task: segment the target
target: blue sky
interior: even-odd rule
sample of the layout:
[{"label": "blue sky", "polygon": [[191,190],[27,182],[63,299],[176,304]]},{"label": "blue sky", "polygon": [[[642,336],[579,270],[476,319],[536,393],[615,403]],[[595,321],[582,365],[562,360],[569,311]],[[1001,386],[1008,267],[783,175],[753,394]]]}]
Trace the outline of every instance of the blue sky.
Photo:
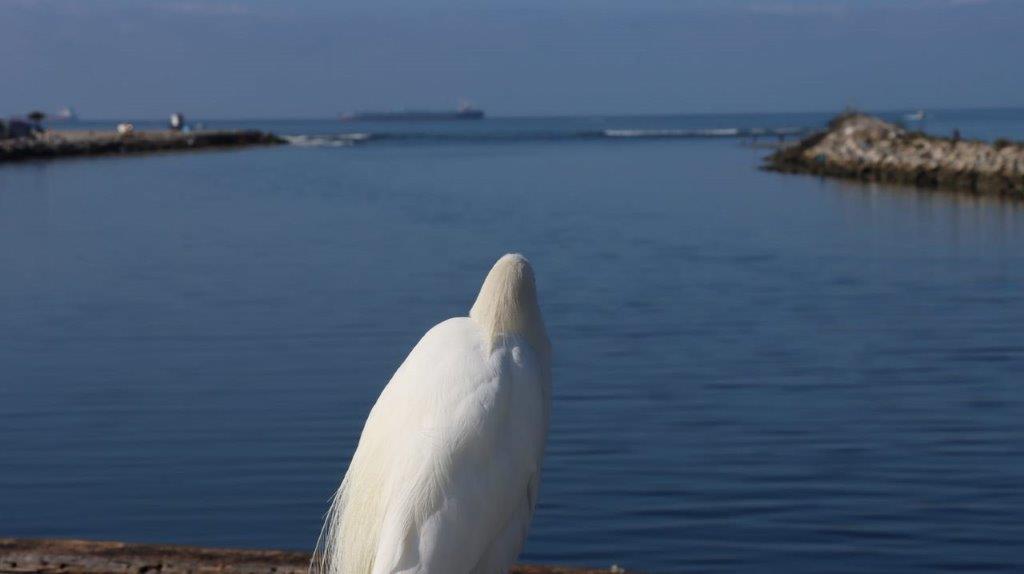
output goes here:
[{"label": "blue sky", "polygon": [[0,79],[0,115],[72,105],[86,118],[162,118],[177,109],[192,117],[328,117],[345,110],[414,107],[451,108],[463,97],[498,115],[601,113],[680,113],[833,110],[851,105],[866,109],[1024,106],[1024,0],[536,0],[500,1],[464,0],[0,0]]}]

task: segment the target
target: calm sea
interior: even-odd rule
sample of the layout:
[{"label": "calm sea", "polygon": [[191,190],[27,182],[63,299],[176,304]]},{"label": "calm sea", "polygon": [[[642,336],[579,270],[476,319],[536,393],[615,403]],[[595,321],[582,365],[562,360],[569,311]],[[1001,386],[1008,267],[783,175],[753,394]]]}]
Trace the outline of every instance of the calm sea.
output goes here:
[{"label": "calm sea", "polygon": [[[827,115],[802,114],[620,118],[497,119],[465,124],[342,124],[334,121],[208,122],[208,127],[257,126],[292,136],[299,146],[0,165],[0,536],[92,538],[248,547],[312,548],[329,498],[346,468],[368,409],[398,364],[427,329],[444,318],[466,313],[489,266],[504,252],[520,251],[533,260],[555,354],[553,420],[540,500],[523,561],[629,567],[650,572],[1021,572],[1024,566],[1024,204],[769,173],[756,169],[775,134],[824,125]],[[964,137],[1024,139],[1024,111],[935,112],[923,127],[940,134],[959,127]]]}]

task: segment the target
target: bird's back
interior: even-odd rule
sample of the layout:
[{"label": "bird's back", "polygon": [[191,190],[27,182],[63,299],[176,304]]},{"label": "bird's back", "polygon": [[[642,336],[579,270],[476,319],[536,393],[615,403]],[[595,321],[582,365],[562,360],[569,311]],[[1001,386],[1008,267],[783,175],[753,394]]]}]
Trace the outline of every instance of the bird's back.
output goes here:
[{"label": "bird's back", "polygon": [[361,574],[408,572],[448,574],[505,572],[520,551],[535,504],[548,421],[550,378],[546,355],[521,336],[507,333],[497,336],[474,318],[465,317],[447,320],[430,330],[419,342],[385,388],[369,416],[348,471],[332,506],[313,567],[325,574]]}]

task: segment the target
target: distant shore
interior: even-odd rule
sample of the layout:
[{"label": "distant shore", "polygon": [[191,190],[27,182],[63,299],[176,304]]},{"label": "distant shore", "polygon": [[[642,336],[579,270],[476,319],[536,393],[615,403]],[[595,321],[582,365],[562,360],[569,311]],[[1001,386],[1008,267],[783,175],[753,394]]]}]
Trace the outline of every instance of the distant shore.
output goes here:
[{"label": "distant shore", "polygon": [[285,140],[271,133],[254,130],[222,131],[200,131],[186,132],[166,130],[162,131],[140,131],[121,135],[112,131],[47,131],[32,137],[0,140],[0,163],[37,159],[48,159],[68,157],[142,153],[151,152],[284,144]]},{"label": "distant shore", "polygon": [[786,173],[803,173],[867,181],[909,185],[925,188],[947,189],[986,195],[1024,198],[1024,145],[1005,141],[987,142],[938,137],[910,131],[877,118],[861,114],[845,114],[833,120],[826,131],[809,136],[794,145],[782,148],[768,157],[763,167],[768,170]]},{"label": "distant shore", "polygon": [[[74,540],[32,539],[0,539],[0,574],[144,574],[148,572],[170,574],[306,574],[311,554],[303,552],[271,550],[216,549],[184,546]],[[509,574],[607,574],[610,570],[579,569],[560,567],[518,565],[512,568]]]}]

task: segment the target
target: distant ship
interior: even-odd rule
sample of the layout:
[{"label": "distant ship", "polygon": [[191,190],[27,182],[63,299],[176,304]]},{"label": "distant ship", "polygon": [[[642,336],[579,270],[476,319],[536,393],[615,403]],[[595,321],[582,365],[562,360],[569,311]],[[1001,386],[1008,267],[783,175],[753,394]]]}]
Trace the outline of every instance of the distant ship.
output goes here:
[{"label": "distant ship", "polygon": [[411,110],[385,111],[369,111],[345,113],[340,116],[340,121],[437,121],[460,120],[477,120],[485,118],[484,111],[468,105],[462,105],[457,110],[451,111]]},{"label": "distant ship", "polygon": [[924,110],[917,110],[916,112],[910,113],[904,115],[904,119],[911,121],[923,121],[928,116]]}]

